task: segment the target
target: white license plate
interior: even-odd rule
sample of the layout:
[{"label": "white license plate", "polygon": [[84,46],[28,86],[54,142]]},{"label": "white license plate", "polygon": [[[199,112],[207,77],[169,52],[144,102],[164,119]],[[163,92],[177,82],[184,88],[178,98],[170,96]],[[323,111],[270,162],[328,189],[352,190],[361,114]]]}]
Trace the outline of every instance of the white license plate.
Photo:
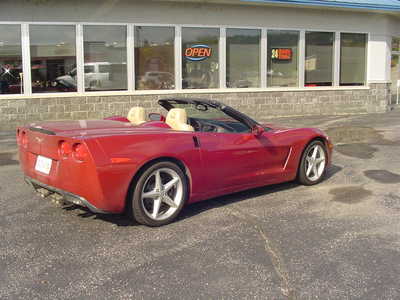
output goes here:
[{"label": "white license plate", "polygon": [[37,171],[48,175],[50,172],[52,164],[52,159],[38,155],[35,166],[35,170]]}]

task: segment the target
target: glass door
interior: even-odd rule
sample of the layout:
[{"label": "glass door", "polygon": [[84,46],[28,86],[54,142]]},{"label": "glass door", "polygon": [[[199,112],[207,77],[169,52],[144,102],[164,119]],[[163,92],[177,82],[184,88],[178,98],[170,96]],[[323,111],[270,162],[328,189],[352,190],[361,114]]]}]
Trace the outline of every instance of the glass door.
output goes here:
[{"label": "glass door", "polygon": [[400,97],[399,93],[400,89],[400,63],[399,65],[400,55],[398,54],[392,54],[391,63],[391,103],[389,104],[399,104],[400,99],[398,98]]},{"label": "glass door", "polygon": [[392,105],[400,103],[400,93],[399,95],[400,89],[400,38],[396,37],[392,37],[392,46],[391,67],[391,103]]}]

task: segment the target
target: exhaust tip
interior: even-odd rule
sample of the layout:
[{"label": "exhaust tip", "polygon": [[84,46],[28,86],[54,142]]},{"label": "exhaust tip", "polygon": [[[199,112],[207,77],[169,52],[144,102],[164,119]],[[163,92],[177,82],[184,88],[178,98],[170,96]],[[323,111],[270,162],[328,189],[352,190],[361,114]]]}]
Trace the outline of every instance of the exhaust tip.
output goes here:
[{"label": "exhaust tip", "polygon": [[62,195],[55,193],[54,192],[51,196],[51,202],[59,205],[64,205],[67,203],[64,201],[64,197]]},{"label": "exhaust tip", "polygon": [[40,188],[36,190],[42,198],[45,198],[51,194],[53,193],[48,190],[43,188]]}]

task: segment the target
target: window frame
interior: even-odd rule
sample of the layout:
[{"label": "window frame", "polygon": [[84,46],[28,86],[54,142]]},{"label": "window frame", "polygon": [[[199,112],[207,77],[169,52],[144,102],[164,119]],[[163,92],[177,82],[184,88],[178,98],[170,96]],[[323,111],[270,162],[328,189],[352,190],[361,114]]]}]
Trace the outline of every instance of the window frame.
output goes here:
[{"label": "window frame", "polygon": [[[226,26],[210,25],[191,25],[185,24],[180,26],[180,39],[179,43],[180,51],[180,56],[174,58],[180,60],[180,86],[179,84],[180,89],[178,91],[184,92],[187,91],[205,91],[219,89],[226,89],[226,80],[220,76],[224,73],[225,75],[226,65],[226,51],[225,53],[226,45]],[[215,29],[219,29],[218,50],[219,48],[218,54],[219,74],[218,72],[219,79],[217,88],[207,89],[206,88],[202,89],[186,89],[182,88],[182,82],[183,78],[182,73],[183,61],[182,48],[182,33],[184,28]]]},{"label": "window frame", "polygon": [[364,34],[365,36],[365,51],[364,72],[364,81],[362,85],[354,85],[357,86],[366,86],[368,81],[368,57],[369,39],[370,37],[368,33],[355,32],[339,31],[341,32],[336,32],[337,36],[337,48],[338,48],[335,54],[337,54],[338,58],[337,71],[337,76],[336,80],[337,86],[342,87],[346,87],[346,85],[341,85],[340,81],[341,69],[341,45],[342,47],[341,38],[341,34]]},{"label": "window frame", "polygon": [[[174,80],[175,80],[174,84],[175,88],[173,89],[149,90],[152,91],[177,91],[177,83],[176,81],[179,76],[180,72],[177,72],[176,68],[181,64],[177,62],[177,58],[180,52],[178,51],[179,45],[177,45],[177,41],[181,39],[177,38],[177,35],[181,33],[178,31],[177,26],[165,24],[159,24],[153,25],[146,23],[142,24],[135,23],[127,25],[132,27],[132,36],[131,34],[132,41],[130,45],[133,49],[127,53],[133,53],[132,57],[131,57],[133,65],[132,72],[133,87],[132,91],[137,92],[150,91],[141,89],[143,90],[136,89],[136,81],[135,64],[136,60],[135,53],[136,46],[135,41],[135,27],[155,27],[168,28],[172,28],[174,32]],[[178,85],[181,86],[181,81]],[[129,73],[128,75],[128,81],[129,79]],[[131,91],[130,89],[127,90]]]},{"label": "window frame", "polygon": [[[130,79],[129,78],[128,71],[128,58],[129,54],[128,49],[128,23],[101,23],[89,22],[80,23],[81,26],[80,37],[82,61],[82,66],[80,66],[81,76],[80,81],[78,77],[78,85],[84,83],[80,88],[83,94],[88,95],[95,93],[109,93],[124,93],[129,92],[128,85],[129,87],[128,80],[125,89],[121,90],[114,90],[96,91],[85,90],[85,73],[83,72],[84,64],[84,41],[85,43],[84,36],[84,26],[114,26],[125,27],[126,36],[125,39],[125,51],[126,65],[127,63],[126,70],[126,80]],[[78,41],[78,36],[77,39]],[[78,68],[78,63],[77,66]]]},{"label": "window frame", "polygon": [[[268,76],[267,71],[268,73],[268,32],[271,31],[296,31],[299,33],[297,47],[298,47],[297,62],[297,88],[303,87],[305,87],[304,85],[305,71],[304,66],[305,68],[305,32],[309,30],[305,30],[283,29],[268,28],[266,31],[266,47],[265,51],[266,67],[265,79],[266,81],[267,87],[269,87]],[[272,87],[270,88],[275,88],[284,89],[285,87]],[[296,87],[286,87],[287,88],[296,88]],[[303,60],[302,62],[300,61]]]},{"label": "window frame", "polygon": [[312,32],[329,33],[333,35],[332,52],[332,85],[328,86],[317,86],[314,88],[332,88],[339,87],[339,81],[337,81],[337,80],[340,75],[340,40],[338,45],[338,33],[339,35],[339,40],[340,38],[340,32],[342,31],[335,31],[329,30],[325,31],[317,30],[310,30],[306,29],[304,32],[304,67],[303,71],[304,79],[303,86],[305,89],[309,89],[311,87],[306,87],[305,78],[305,72],[306,72],[305,68],[306,40],[306,33],[308,32]]},{"label": "window frame", "polygon": [[[240,27],[225,27],[225,37],[224,54],[223,52],[224,58],[224,73],[219,75],[224,76],[224,83],[223,88],[230,89],[236,89],[234,88],[227,87],[226,80],[227,75],[226,71],[227,63],[227,56],[226,47],[227,35],[226,35],[228,30],[258,30],[260,34],[259,38],[259,42],[258,46],[259,48],[260,62],[258,70],[260,78],[259,77],[259,82],[258,87],[244,88],[240,88],[238,89],[243,89],[262,88],[263,86],[263,81],[261,76],[263,76],[263,72],[267,70],[267,65],[265,65],[265,70],[263,70],[263,64],[268,62],[267,61],[265,57],[265,63],[263,60],[263,49],[264,51],[263,45],[267,45],[266,41],[267,40],[263,41],[264,36],[263,35],[264,31],[267,32],[265,28],[259,27],[248,28]],[[267,47],[265,47],[265,52],[266,50],[267,52]],[[266,85],[266,80],[265,82],[265,87]],[[264,53],[267,54],[266,52]]]},{"label": "window frame", "polygon": [[[78,55],[77,40],[77,28],[76,23],[70,22],[31,22],[33,23],[24,24],[27,25],[22,32],[25,33],[25,41],[27,44],[27,53],[26,57],[30,59],[26,63],[23,56],[23,66],[29,69],[29,71],[25,73],[25,68],[24,70],[24,78],[27,73],[29,77],[29,84],[27,84],[27,90],[29,93],[29,95],[45,95],[45,96],[54,94],[57,95],[72,95],[78,93],[78,85],[76,92],[64,92],[60,91],[56,92],[47,92],[33,93],[32,86],[32,77],[31,60],[31,56],[30,49],[31,51],[30,34],[30,30],[31,32],[30,25],[47,26],[55,25],[58,26],[69,26],[73,27],[75,34],[75,61],[77,73],[78,76],[78,58],[77,53]],[[24,83],[26,82],[25,78]],[[25,91],[25,85],[24,88]]]},{"label": "window frame", "polygon": [[[20,37],[20,48],[21,52],[20,53],[22,68],[22,73],[25,74],[25,70],[26,66],[24,64],[24,56],[25,58],[24,51],[24,44],[25,29],[22,23],[14,22],[0,22],[0,26],[3,25],[8,25],[19,26],[19,30],[17,27],[17,32],[19,31]],[[0,98],[5,97],[20,97],[24,95],[25,95],[25,79],[23,76],[21,83],[22,85],[23,91],[22,93],[8,94],[0,94]]]},{"label": "window frame", "polygon": [[[220,93],[274,91],[297,91],[320,90],[356,89],[368,89],[369,65],[370,32],[361,31],[333,30],[329,28],[314,28],[296,27],[252,26],[228,25],[211,25],[178,23],[174,24],[166,23],[146,23],[140,22],[136,23],[114,22],[110,23],[100,22],[22,22],[0,21],[0,25],[21,25],[22,62],[24,77],[23,94],[0,94],[0,98],[11,98],[32,97],[36,98],[53,97],[128,95],[147,95],[182,93],[186,94],[195,93]],[[76,42],[77,86],[77,92],[38,93],[32,94],[30,59],[29,25],[75,25]],[[83,25],[125,26],[127,34],[126,38],[127,78],[127,90],[121,91],[84,91]],[[175,63],[175,89],[169,90],[136,90],[134,81],[135,77],[134,52],[134,26],[175,27],[175,43],[174,47]],[[219,28],[219,87],[211,89],[182,89],[182,27],[205,28]],[[226,32],[227,28],[240,29],[261,29],[260,49],[261,55],[260,64],[260,87],[242,88],[227,88],[226,83]],[[298,79],[299,83],[297,87],[269,87],[267,80],[267,34],[268,30],[290,30],[299,32],[298,69]],[[304,83],[305,67],[305,34],[307,32],[334,32],[333,69],[333,86],[319,87],[305,87]],[[365,82],[363,86],[340,86],[340,33],[366,34]]]}]

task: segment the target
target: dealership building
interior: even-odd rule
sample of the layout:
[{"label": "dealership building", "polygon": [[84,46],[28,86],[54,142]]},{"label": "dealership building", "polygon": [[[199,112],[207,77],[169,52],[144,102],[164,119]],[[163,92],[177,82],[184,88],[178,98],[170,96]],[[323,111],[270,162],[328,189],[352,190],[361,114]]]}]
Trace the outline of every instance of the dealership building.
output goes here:
[{"label": "dealership building", "polygon": [[149,113],[158,111],[157,100],[164,97],[193,97],[219,100],[244,112],[261,121],[277,116],[350,114],[384,112],[397,102],[400,83],[400,1],[340,0],[193,0],[189,1],[173,0],[146,1],[120,0],[2,0],[0,4],[0,130],[11,129],[20,124],[43,120],[96,119],[114,115],[125,115],[132,106],[144,106]]}]

